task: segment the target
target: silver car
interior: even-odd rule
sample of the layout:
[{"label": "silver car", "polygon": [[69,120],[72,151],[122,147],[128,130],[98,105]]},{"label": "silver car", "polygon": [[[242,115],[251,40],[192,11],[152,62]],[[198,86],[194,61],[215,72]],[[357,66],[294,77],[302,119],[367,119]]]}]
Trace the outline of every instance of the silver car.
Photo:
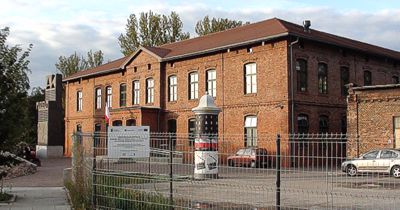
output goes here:
[{"label": "silver car", "polygon": [[344,161],[341,166],[342,171],[348,173],[346,174],[350,176],[354,176],[358,173],[384,173],[389,174],[396,178],[400,178],[400,149],[382,149],[380,150],[373,150],[366,153],[362,155],[358,158],[352,160]]}]

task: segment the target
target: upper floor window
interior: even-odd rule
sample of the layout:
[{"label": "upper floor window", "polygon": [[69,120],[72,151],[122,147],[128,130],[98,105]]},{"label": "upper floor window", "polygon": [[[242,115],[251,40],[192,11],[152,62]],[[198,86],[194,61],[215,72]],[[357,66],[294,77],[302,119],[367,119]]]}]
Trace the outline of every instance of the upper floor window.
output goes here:
[{"label": "upper floor window", "polygon": [[347,67],[342,67],[340,68],[341,76],[340,74],[341,78],[341,95],[343,96],[347,96],[348,94],[348,87],[347,89],[346,85],[349,84],[349,68]]},{"label": "upper floor window", "polygon": [[304,134],[309,133],[309,122],[308,115],[304,114],[299,114],[297,119],[298,129],[298,133]]},{"label": "upper floor window", "polygon": [[101,109],[102,105],[102,92],[101,88],[96,88],[95,91],[95,108],[97,109]]},{"label": "upper floor window", "polygon": [[393,76],[392,79],[392,83],[395,84],[399,84],[400,83],[399,78],[398,76]]},{"label": "upper floor window", "polygon": [[78,91],[77,94],[77,111],[82,111],[83,105],[83,96],[82,91]]},{"label": "upper floor window", "polygon": [[321,115],[319,118],[319,133],[328,133],[329,131],[329,120],[328,116],[325,115]]},{"label": "upper floor window", "polygon": [[154,103],[154,79],[150,78],[149,77],[146,81],[146,103]]},{"label": "upper floor window", "polygon": [[139,104],[140,100],[140,84],[138,80],[134,80],[136,81],[133,81],[133,92],[132,96],[133,94],[133,99],[132,104],[136,105]]},{"label": "upper floor window", "polygon": [[124,83],[122,84],[120,84],[120,107],[126,106],[126,84]]},{"label": "upper floor window", "polygon": [[257,117],[255,116],[249,116],[245,117],[245,147],[257,146]]},{"label": "upper floor window", "polygon": [[328,86],[328,77],[327,64],[323,63],[319,63],[318,66],[318,83],[319,93],[326,94],[327,94]]},{"label": "upper floor window", "polygon": [[250,63],[245,65],[245,93],[247,94],[252,93],[256,93],[257,91],[257,76],[256,67],[256,63]]},{"label": "upper floor window", "polygon": [[112,88],[111,86],[107,86],[106,89],[106,107],[112,107]]},{"label": "upper floor window", "polygon": [[372,85],[372,73],[369,71],[364,71],[364,86],[368,86]]},{"label": "upper floor window", "polygon": [[307,75],[307,61],[303,59],[297,59],[296,62],[297,81],[297,90],[301,92],[306,92],[307,90],[307,84],[308,80]]},{"label": "upper floor window", "polygon": [[216,97],[216,70],[208,70],[206,74],[206,81],[207,79],[206,87],[207,91],[210,96]]},{"label": "upper floor window", "polygon": [[169,83],[169,88],[168,86],[169,92],[169,101],[176,101],[177,99],[177,76],[173,75],[174,76],[170,76],[168,81]]},{"label": "upper floor window", "polygon": [[189,74],[189,99],[197,99],[198,97],[198,74],[197,72],[193,72]]}]

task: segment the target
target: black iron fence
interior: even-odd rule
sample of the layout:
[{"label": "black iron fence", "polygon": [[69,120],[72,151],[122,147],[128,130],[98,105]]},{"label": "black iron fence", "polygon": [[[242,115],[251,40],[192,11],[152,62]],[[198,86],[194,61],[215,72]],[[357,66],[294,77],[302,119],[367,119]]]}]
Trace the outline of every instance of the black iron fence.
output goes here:
[{"label": "black iron fence", "polygon": [[[86,180],[91,206],[95,209],[400,209],[400,179],[395,178],[396,165],[400,163],[400,157],[397,150],[386,150],[394,147],[377,142],[380,137],[371,137],[360,142],[357,136],[340,134],[325,134],[257,135],[257,147],[243,147],[245,137],[241,135],[230,135],[218,136],[218,148],[216,161],[217,175],[200,179],[195,175],[202,170],[195,171],[197,155],[191,134],[161,133],[150,133],[150,136],[124,136],[125,142],[123,146],[127,151],[134,150],[137,142],[128,139],[149,138],[148,155],[142,157],[126,156],[122,155],[117,158],[111,158],[108,146],[110,137],[103,133],[94,134],[75,134],[75,160],[80,157],[80,161],[75,161],[73,170],[82,169],[86,170]],[[357,158],[359,154],[367,153],[371,150],[379,151],[374,158],[361,158],[362,161],[344,162],[352,158]],[[355,172],[350,166],[355,166]]]}]

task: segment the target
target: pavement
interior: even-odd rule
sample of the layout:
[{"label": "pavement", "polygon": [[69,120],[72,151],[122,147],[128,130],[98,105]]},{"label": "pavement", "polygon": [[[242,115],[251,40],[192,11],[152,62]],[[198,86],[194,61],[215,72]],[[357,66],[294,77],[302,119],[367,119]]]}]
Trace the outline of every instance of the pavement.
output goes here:
[{"label": "pavement", "polygon": [[13,194],[17,195],[16,202],[6,205],[0,203],[0,210],[63,210],[72,209],[68,201],[66,192],[63,186],[63,169],[71,167],[71,158],[60,158],[56,159],[42,159],[42,165],[35,174],[19,177],[5,181],[4,186],[5,186],[5,190]]}]

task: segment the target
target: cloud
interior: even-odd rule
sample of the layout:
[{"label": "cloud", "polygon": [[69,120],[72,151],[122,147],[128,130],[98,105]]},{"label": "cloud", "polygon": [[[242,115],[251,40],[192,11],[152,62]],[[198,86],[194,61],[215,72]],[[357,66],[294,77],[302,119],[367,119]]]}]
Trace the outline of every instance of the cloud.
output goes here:
[{"label": "cloud", "polygon": [[21,44],[26,47],[30,43],[34,44],[30,59],[30,67],[33,72],[30,76],[31,86],[44,86],[44,76],[56,72],[55,65],[59,56],[63,55],[67,56],[76,51],[84,55],[90,49],[103,51],[107,60],[122,57],[117,39],[120,34],[125,32],[126,21],[129,14],[150,11],[167,14],[174,10],[179,14],[184,24],[184,30],[190,32],[193,37],[195,23],[206,15],[213,17],[221,17],[239,20],[254,22],[276,17],[300,24],[306,19],[312,20],[312,28],[365,42],[400,51],[400,43],[397,38],[400,33],[400,9],[387,9],[370,12],[364,12],[356,10],[340,11],[324,6],[312,6],[290,7],[282,10],[276,5],[272,7],[250,5],[249,7],[243,6],[229,7],[216,6],[202,1],[171,3],[160,0],[139,4],[134,4],[129,1],[117,2],[116,9],[112,10],[113,4],[105,2],[106,7],[101,8],[101,4],[95,4],[91,1],[80,4],[75,2],[45,0],[47,1],[20,0],[16,1],[8,1],[4,5],[4,11],[14,11],[0,14],[1,23],[0,27],[10,26],[11,32],[7,43],[14,44]]}]

